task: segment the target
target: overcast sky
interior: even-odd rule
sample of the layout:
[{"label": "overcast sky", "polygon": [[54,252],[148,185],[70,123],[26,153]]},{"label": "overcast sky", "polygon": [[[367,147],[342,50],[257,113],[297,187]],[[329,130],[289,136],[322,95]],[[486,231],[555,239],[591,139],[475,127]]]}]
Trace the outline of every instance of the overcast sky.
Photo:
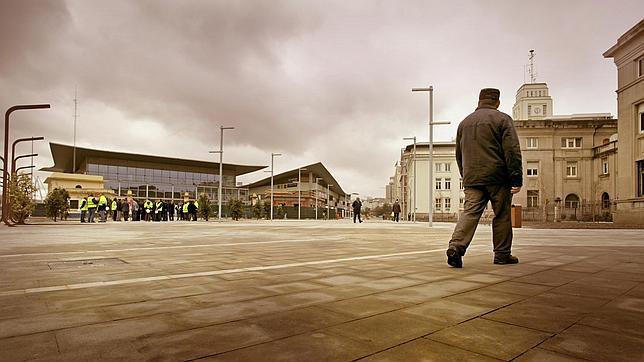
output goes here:
[{"label": "overcast sky", "polygon": [[[77,146],[191,159],[218,161],[218,156],[207,151],[219,149],[219,125],[236,127],[225,134],[223,162],[270,166],[270,152],[284,153],[275,162],[276,173],[320,161],[331,171],[345,191],[384,197],[384,187],[405,144],[402,137],[417,136],[420,141],[427,141],[427,94],[410,92],[412,87],[435,86],[435,120],[451,120],[451,126],[436,126],[435,140],[452,140],[459,121],[474,109],[480,87],[495,87],[501,89],[501,110],[510,114],[517,88],[524,82],[529,49],[536,49],[537,81],[549,83],[555,114],[609,112],[616,115],[616,69],[612,59],[604,59],[601,54],[616,43],[616,39],[642,19],[644,4],[641,0],[441,1],[303,1],[223,1],[161,0],[104,1],[84,0],[70,1],[2,0],[0,15],[0,108],[4,111],[13,104],[51,103],[52,109],[14,113],[10,137],[46,136],[47,141],[73,144],[74,88],[78,88]],[[36,144],[38,168],[52,165],[48,142]],[[247,183],[267,176],[261,171],[239,178]],[[30,145],[24,144],[17,153],[30,153]]]}]

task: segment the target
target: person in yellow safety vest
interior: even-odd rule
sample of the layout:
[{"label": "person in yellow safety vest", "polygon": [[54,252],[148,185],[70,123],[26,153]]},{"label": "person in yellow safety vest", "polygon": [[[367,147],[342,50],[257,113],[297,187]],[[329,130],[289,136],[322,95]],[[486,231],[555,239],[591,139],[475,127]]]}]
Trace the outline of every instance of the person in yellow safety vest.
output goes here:
[{"label": "person in yellow safety vest", "polygon": [[97,206],[97,201],[93,194],[91,192],[87,200],[88,216],[88,223],[93,223],[94,221],[94,216]]},{"label": "person in yellow safety vest", "polygon": [[187,201],[185,201],[182,208],[183,214],[183,220],[189,220],[188,211],[189,202]]},{"label": "person in yellow safety vest", "polygon": [[146,199],[143,206],[145,214],[145,221],[151,221],[151,214],[153,207],[153,202],[148,199]]},{"label": "person in yellow safety vest", "polygon": [[117,198],[114,198],[112,201],[110,209],[111,209],[112,215],[112,219],[113,221],[117,221],[118,217],[119,209],[118,205]]},{"label": "person in yellow safety vest", "polygon": [[108,204],[107,197],[103,194],[99,197],[98,206],[99,217],[100,216],[99,222],[106,222],[107,209],[108,210],[109,209]]},{"label": "person in yellow safety vest", "polygon": [[162,220],[163,208],[163,202],[159,199],[158,199],[155,205],[155,221],[160,221]]},{"label": "person in yellow safety vest", "polygon": [[80,213],[81,211],[80,217],[80,221],[81,223],[85,223],[85,218],[87,213],[88,207],[88,202],[86,197],[83,197],[80,202]]}]

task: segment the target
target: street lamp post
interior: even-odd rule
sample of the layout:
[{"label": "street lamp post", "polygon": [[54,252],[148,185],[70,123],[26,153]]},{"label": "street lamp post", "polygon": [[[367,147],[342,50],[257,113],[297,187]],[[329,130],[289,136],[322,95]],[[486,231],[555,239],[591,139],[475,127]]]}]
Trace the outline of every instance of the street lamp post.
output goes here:
[{"label": "street lamp post", "polygon": [[318,220],[318,181],[324,179],[322,178],[316,177],[315,186],[315,220]]},{"label": "street lamp post", "polygon": [[434,205],[433,200],[433,191],[434,187],[433,172],[433,126],[441,124],[449,124],[450,122],[443,121],[435,122],[433,120],[433,86],[430,85],[429,88],[412,88],[412,92],[429,92],[429,151],[429,162],[428,167],[429,171],[429,175],[428,186],[429,190],[428,219],[428,226],[431,227],[433,226],[433,209]]},{"label": "street lamp post", "polygon": [[27,154],[18,156],[13,159],[12,165],[13,169],[12,168],[12,173],[17,172],[17,170],[15,169],[17,161],[22,158],[35,157],[39,155],[37,154],[31,153],[33,154]]},{"label": "street lamp post", "polygon": [[298,168],[298,220],[300,220],[301,216],[301,171],[304,170],[308,170],[305,168]]},{"label": "street lamp post", "polygon": [[274,157],[276,156],[280,156],[283,154],[277,153],[271,153],[271,207],[270,211],[271,215],[270,219],[272,222],[273,218],[273,213],[274,193],[274,183],[273,179],[274,173]]},{"label": "street lamp post", "polygon": [[210,153],[219,153],[220,157],[219,166],[219,171],[218,194],[218,222],[222,220],[221,216],[222,212],[222,195],[223,173],[223,136],[224,130],[231,130],[235,127],[228,127],[220,126],[220,151],[210,151]]},{"label": "street lamp post", "polygon": [[412,219],[415,224],[416,220],[416,209],[417,211],[416,202],[417,179],[416,164],[416,138],[415,136],[413,137],[407,137],[402,139],[407,140],[413,140],[413,152],[412,156],[413,168],[413,204]]},{"label": "street lamp post", "polygon": [[327,220],[331,219],[330,218],[330,186],[334,186],[335,185],[331,185],[327,184]]},{"label": "street lamp post", "polygon": [[[18,105],[10,107],[5,114],[4,150],[3,157],[7,162],[9,159],[8,151],[9,135],[10,115],[16,110],[43,109],[50,108],[50,104],[32,104],[30,105]],[[7,192],[8,171],[8,167],[4,167],[2,182],[4,186],[2,196],[2,220],[5,224],[13,226],[9,221],[8,217],[10,206],[9,196]]]}]

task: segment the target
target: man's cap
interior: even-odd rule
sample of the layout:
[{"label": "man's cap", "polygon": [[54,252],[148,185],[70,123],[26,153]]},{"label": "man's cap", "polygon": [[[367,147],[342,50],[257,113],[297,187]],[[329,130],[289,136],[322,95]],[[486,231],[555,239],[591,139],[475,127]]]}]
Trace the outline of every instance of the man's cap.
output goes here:
[{"label": "man's cap", "polygon": [[479,96],[479,100],[487,100],[498,101],[500,97],[500,92],[498,89],[492,88],[483,88],[485,89],[481,89]]}]

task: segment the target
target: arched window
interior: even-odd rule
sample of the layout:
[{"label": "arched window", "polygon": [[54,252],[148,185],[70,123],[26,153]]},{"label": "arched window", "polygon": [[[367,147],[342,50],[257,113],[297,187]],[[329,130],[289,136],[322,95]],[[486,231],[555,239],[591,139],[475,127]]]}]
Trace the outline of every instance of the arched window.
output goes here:
[{"label": "arched window", "polygon": [[575,194],[570,194],[566,196],[565,201],[564,207],[574,209],[579,207],[579,197]]},{"label": "arched window", "polygon": [[75,188],[78,189],[82,189],[82,186],[80,185],[76,185]]},{"label": "arched window", "polygon": [[610,198],[608,193],[604,192],[601,197],[602,205],[602,209],[606,209],[610,208]]}]

